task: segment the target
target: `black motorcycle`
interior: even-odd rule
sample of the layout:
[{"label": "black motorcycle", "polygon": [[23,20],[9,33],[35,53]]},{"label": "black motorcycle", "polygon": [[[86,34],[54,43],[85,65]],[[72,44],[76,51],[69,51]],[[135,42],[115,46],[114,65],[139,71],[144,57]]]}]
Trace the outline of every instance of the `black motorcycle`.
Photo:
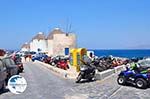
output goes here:
[{"label": "black motorcycle", "polygon": [[91,80],[95,77],[95,73],[96,67],[91,63],[93,62],[89,63],[87,61],[87,63],[82,61],[83,63],[83,64],[80,69],[80,72],[77,78],[76,79],[76,83],[78,83],[82,80],[80,79],[86,79],[90,81],[93,81]]},{"label": "black motorcycle", "polygon": [[108,69],[113,68],[112,64],[113,60],[111,58],[107,57],[102,57],[94,59],[94,61],[93,62],[99,72],[101,72]]}]

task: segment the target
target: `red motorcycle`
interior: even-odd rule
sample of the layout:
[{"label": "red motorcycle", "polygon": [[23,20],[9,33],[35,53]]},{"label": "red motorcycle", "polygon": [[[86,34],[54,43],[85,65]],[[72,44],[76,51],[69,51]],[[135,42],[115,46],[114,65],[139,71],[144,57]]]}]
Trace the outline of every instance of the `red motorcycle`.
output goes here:
[{"label": "red motorcycle", "polygon": [[68,64],[66,60],[61,60],[57,62],[57,67],[65,70],[69,69],[69,68]]}]

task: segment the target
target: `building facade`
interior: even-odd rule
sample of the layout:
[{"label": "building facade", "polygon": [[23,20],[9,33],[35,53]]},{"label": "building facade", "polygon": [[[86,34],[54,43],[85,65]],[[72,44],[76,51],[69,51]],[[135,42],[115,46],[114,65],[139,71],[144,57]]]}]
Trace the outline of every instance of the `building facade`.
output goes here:
[{"label": "building facade", "polygon": [[21,51],[26,52],[26,51],[30,51],[30,44],[26,43],[22,45],[21,50]]},{"label": "building facade", "polygon": [[44,33],[40,32],[34,37],[33,37],[30,43],[30,51],[33,51],[38,53],[39,52],[47,53],[47,44],[46,35],[45,37]]},{"label": "building facade", "polygon": [[61,29],[57,28],[56,28],[52,31],[51,31],[47,37],[43,34],[45,33],[40,32],[34,37],[33,38],[30,43],[30,51],[39,52],[39,51],[42,52],[47,53],[49,56],[64,55],[68,54],[70,49],[75,48],[76,48],[77,44],[76,46],[76,35],[72,33],[66,34],[68,33],[63,32]]},{"label": "building facade", "polygon": [[48,36],[47,38],[48,42],[48,55],[52,55],[54,56],[59,55],[63,55],[67,54],[66,51],[72,49],[72,48],[76,48],[76,35],[74,34],[69,33],[69,34],[64,33],[61,29],[57,28],[55,28]]}]

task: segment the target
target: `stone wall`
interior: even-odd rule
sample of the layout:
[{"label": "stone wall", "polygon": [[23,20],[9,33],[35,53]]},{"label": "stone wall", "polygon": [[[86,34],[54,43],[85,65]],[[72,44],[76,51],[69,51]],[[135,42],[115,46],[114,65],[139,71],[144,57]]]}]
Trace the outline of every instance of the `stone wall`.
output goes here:
[{"label": "stone wall", "polygon": [[73,34],[65,35],[67,34],[55,34],[53,40],[53,55],[64,55],[65,53],[65,48],[70,48],[68,49],[75,48],[76,48],[76,36]]}]

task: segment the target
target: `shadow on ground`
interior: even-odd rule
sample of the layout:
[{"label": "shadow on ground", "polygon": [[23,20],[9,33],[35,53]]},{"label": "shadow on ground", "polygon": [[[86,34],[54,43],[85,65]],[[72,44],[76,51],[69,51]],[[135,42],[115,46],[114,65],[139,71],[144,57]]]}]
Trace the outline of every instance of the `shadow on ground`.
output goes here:
[{"label": "shadow on ground", "polygon": [[[122,86],[131,88],[129,87],[134,88],[140,89],[141,88],[137,88],[136,85],[134,85],[129,83],[125,85],[120,85]],[[144,90],[150,88],[150,86],[149,86],[146,88],[140,90]]]},{"label": "shadow on ground", "polygon": [[5,93],[9,92],[9,89],[5,89],[2,91],[0,91],[0,95]]},{"label": "shadow on ground", "polygon": [[92,81],[86,80],[82,80],[78,83],[80,84],[81,83],[86,83],[95,82],[97,80],[90,80]]}]

